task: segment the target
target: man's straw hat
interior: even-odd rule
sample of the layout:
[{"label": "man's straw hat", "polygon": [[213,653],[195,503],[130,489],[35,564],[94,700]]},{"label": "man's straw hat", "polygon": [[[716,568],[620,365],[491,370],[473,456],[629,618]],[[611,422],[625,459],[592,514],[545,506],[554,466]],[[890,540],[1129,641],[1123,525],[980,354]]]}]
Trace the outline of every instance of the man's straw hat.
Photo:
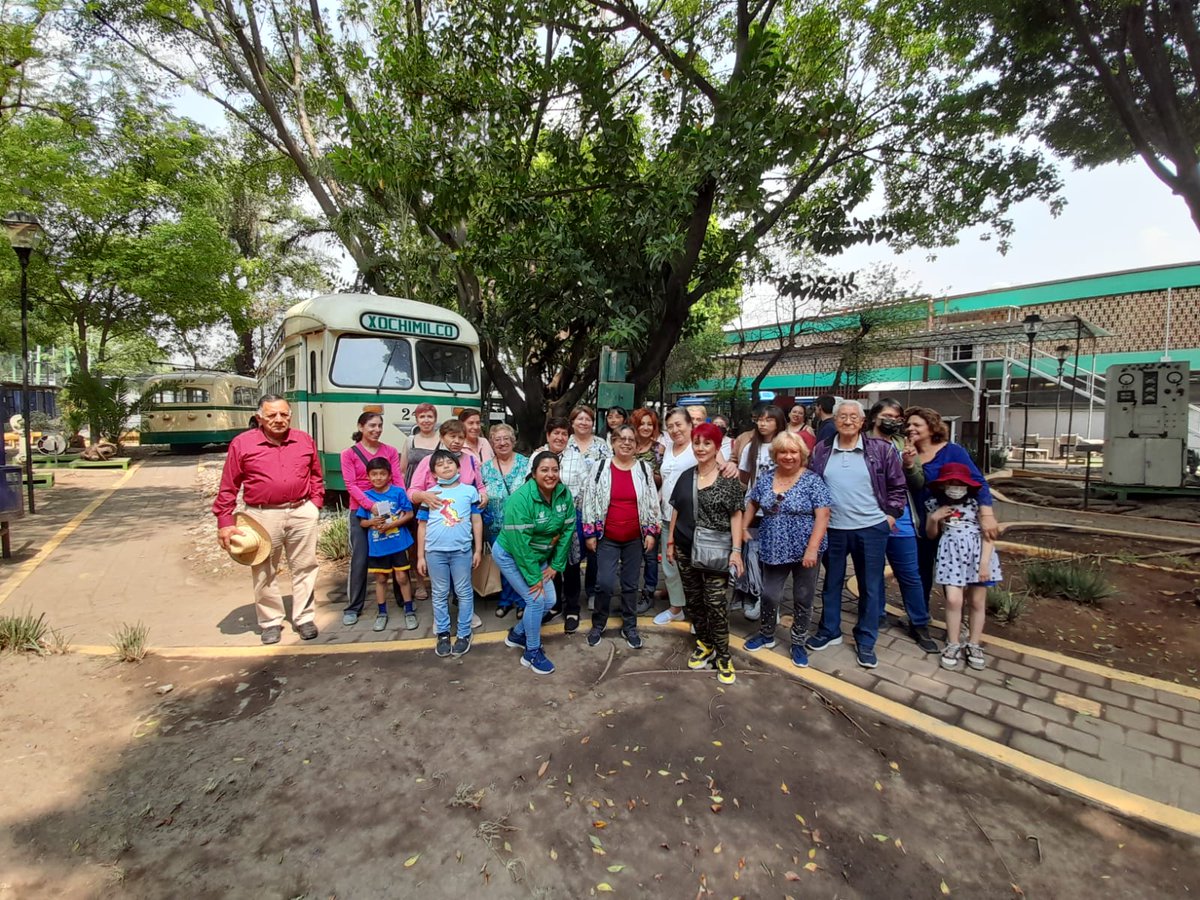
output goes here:
[{"label": "man's straw hat", "polygon": [[272,551],[272,541],[269,533],[263,525],[246,513],[239,512],[236,516],[235,525],[242,530],[241,534],[235,533],[230,536],[229,553],[233,560],[243,565],[257,565],[267,560]]}]

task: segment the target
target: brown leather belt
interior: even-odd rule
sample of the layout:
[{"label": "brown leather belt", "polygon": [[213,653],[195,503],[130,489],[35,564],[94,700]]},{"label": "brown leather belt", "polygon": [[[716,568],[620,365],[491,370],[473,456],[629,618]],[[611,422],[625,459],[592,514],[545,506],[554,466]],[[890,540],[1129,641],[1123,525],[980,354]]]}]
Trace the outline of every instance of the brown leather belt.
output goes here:
[{"label": "brown leather belt", "polygon": [[308,502],[308,498],[305,499],[281,504],[267,504],[253,505],[247,504],[247,508],[267,510],[296,509]]}]

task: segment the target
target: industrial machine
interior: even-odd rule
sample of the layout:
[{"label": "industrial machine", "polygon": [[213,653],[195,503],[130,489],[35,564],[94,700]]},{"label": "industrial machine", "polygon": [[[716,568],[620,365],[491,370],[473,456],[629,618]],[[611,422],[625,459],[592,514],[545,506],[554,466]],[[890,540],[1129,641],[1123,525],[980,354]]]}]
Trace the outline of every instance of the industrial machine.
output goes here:
[{"label": "industrial machine", "polygon": [[1104,482],[1117,485],[1177,488],[1183,485],[1185,477],[1189,406],[1189,366],[1187,362],[1164,361],[1155,363],[1117,364],[1109,367],[1106,372],[1107,406],[1105,419]]}]

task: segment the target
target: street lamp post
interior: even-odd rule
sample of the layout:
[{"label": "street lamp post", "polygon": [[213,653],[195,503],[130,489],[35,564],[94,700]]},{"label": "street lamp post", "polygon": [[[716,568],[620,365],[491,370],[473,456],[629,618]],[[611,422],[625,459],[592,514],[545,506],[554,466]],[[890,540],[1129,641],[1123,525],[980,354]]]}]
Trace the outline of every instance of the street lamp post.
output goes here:
[{"label": "street lamp post", "polygon": [[[1055,388],[1055,398],[1056,402],[1054,422],[1054,438],[1059,449],[1059,456],[1064,457],[1063,451],[1067,445],[1059,443],[1058,424],[1061,400],[1062,378],[1066,359],[1070,348],[1065,344],[1060,344],[1055,348],[1057,361],[1057,372]],[[1069,453],[1065,456],[1069,461]]]},{"label": "street lamp post", "polygon": [[36,513],[32,461],[28,334],[28,299],[27,270],[32,251],[39,244],[44,233],[40,223],[36,217],[27,212],[9,212],[2,220],[12,247],[18,258],[21,273],[20,286],[21,337],[22,343],[22,415],[24,422],[25,468],[29,513]]},{"label": "street lamp post", "polygon": [[1028,435],[1030,401],[1030,392],[1033,376],[1032,361],[1034,344],[1042,323],[1042,317],[1034,312],[1024,318],[1023,323],[1028,342],[1027,376],[1025,398],[1024,431],[1022,443],[1022,466],[1027,465]]}]

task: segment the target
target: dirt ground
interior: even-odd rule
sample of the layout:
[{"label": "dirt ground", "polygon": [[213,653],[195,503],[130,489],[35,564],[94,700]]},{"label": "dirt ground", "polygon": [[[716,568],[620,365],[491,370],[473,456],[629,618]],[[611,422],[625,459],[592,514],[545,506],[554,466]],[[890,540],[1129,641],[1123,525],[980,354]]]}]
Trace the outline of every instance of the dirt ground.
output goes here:
[{"label": "dirt ground", "polygon": [[[1132,515],[1140,517],[1166,519],[1183,522],[1200,523],[1200,497],[1169,497],[1161,495],[1145,495],[1118,500],[1115,496],[1099,490],[1089,499],[1088,510],[1095,512]],[[1083,479],[1055,478],[1050,475],[1032,477],[1020,476],[998,480],[992,484],[1008,499],[1040,506],[1050,506],[1067,509],[1083,509]],[[1193,478],[1190,482],[1194,488],[1197,482]]]},{"label": "dirt ground", "polygon": [[[1200,577],[1188,571],[1168,571],[1131,564],[1135,559],[1158,566],[1189,567],[1200,563],[1200,558],[1172,550],[1161,556],[1165,544],[1118,535],[1101,535],[1060,530],[1022,527],[1004,530],[1004,541],[1095,555],[1096,561],[1114,588],[1114,594],[1095,607],[1057,598],[1031,598],[1020,618],[1011,623],[989,622],[988,630],[997,636],[1135,672],[1187,684],[1200,684]],[[1025,592],[1024,567],[1031,558],[1009,553],[1002,554],[1005,576],[1004,589]]]},{"label": "dirt ground", "polygon": [[1029,897],[1181,896],[1200,887],[1200,845],[1122,821],[1070,799],[1056,797],[859,713],[831,711],[812,691],[776,672],[741,665],[738,684],[722,690],[710,674],[680,672],[685,642],[675,635],[650,635],[641,653],[620,649],[600,682],[610,650],[556,638],[548,648],[560,671],[547,679],[532,676],[500,645],[478,646],[461,661],[437,661],[430,653],[278,658],[261,661],[149,660],[126,666],[76,656],[0,659],[0,753],[6,776],[0,783],[0,898],[79,897],[299,898],[408,896],[581,897],[585,896],[922,898],[1014,896],[1013,882]]}]

